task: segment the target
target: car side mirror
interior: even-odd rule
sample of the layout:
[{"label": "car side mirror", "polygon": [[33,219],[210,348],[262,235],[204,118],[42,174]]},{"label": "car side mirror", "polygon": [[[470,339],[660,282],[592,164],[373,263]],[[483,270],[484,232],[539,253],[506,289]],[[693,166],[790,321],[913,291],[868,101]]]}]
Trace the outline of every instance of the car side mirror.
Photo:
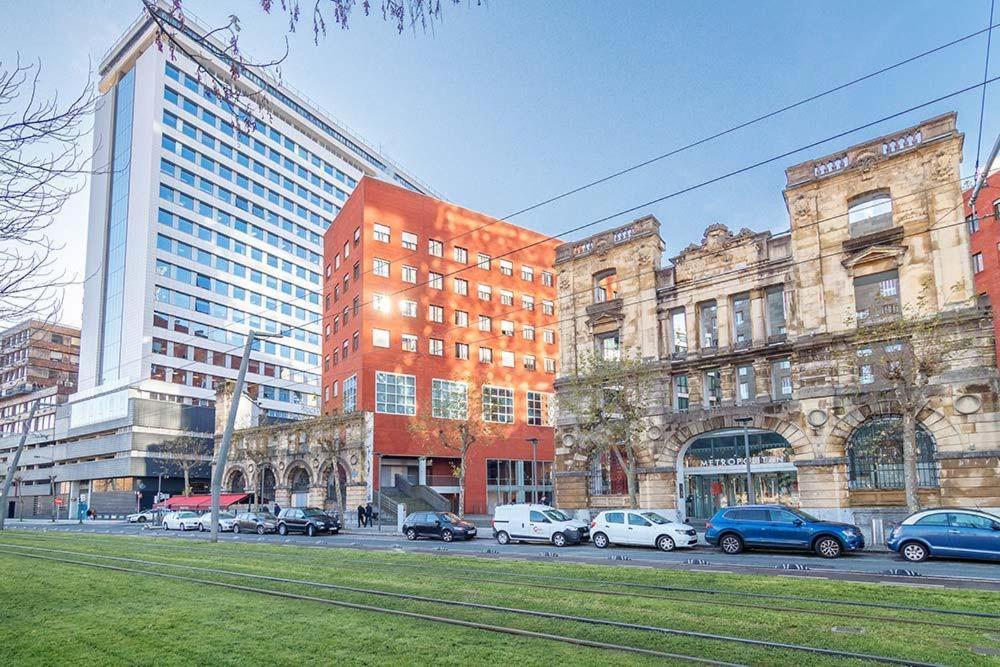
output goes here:
[{"label": "car side mirror", "polygon": [[437,520],[434,522],[435,526],[439,526],[441,525],[441,521],[439,520]]},{"label": "car side mirror", "polygon": [[995,523],[992,524],[992,529],[995,531],[1000,531],[1000,523],[993,522]]},{"label": "car side mirror", "polygon": [[794,525],[801,527],[804,523],[805,522],[801,519],[796,519],[793,521]]}]

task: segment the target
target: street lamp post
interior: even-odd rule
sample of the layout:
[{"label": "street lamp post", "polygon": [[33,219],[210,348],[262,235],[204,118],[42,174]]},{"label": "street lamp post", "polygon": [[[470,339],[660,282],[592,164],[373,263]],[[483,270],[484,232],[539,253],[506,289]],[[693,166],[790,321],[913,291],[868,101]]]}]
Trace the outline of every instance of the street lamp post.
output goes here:
[{"label": "street lamp post", "polygon": [[273,338],[281,337],[280,333],[269,333],[250,331],[248,334],[239,371],[230,405],[225,429],[214,465],[211,482],[211,542],[216,543],[218,539],[218,527],[220,506],[221,484],[231,442],[239,403],[243,389],[253,344],[256,339]]},{"label": "street lamp post", "polygon": [[538,500],[537,495],[537,488],[538,484],[537,473],[537,451],[538,439],[533,437],[526,439],[532,448],[532,502],[536,504]]},{"label": "street lamp post", "polygon": [[739,417],[734,420],[743,426],[744,443],[745,451],[746,478],[747,492],[748,504],[755,504],[755,490],[752,483],[751,464],[748,426],[752,419],[751,417]]},{"label": "street lamp post", "polygon": [[162,480],[164,476],[163,471],[158,474],[158,480],[157,491],[156,502],[162,502],[162,492],[161,494],[162,486]]}]

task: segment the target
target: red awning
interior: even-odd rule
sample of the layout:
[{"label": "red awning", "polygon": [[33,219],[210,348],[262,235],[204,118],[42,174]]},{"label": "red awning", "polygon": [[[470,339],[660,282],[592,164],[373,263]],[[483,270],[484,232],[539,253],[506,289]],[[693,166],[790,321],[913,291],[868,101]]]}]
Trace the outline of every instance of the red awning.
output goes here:
[{"label": "red awning", "polygon": [[[211,509],[211,495],[194,495],[190,496],[174,496],[161,503],[154,506],[170,510],[200,510],[207,511]],[[220,507],[225,508],[243,501],[249,497],[249,494],[237,494],[220,494]]]}]

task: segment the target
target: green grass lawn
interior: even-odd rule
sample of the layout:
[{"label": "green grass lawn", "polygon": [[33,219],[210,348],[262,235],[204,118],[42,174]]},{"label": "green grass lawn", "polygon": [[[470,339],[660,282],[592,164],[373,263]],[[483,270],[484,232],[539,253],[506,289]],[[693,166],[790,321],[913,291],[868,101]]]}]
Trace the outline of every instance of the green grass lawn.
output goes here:
[{"label": "green grass lawn", "polygon": [[[200,567],[209,567],[378,590],[847,650],[943,664],[1000,664],[1000,660],[972,653],[971,646],[1000,647],[989,635],[1000,631],[995,620],[684,593],[630,589],[594,583],[593,588],[630,593],[624,596],[545,589],[525,584],[577,585],[522,575],[549,575],[787,595],[796,595],[1000,613],[1000,595],[994,593],[833,582],[800,578],[686,572],[643,568],[489,560],[455,556],[317,549],[278,545],[169,540],[134,537],[6,532],[0,539],[0,548],[17,545],[71,550],[82,554],[70,558],[195,577],[454,618],[736,662],[764,665],[816,665],[844,663],[829,657],[707,640],[394,598],[156,566],[98,560],[100,554]],[[403,618],[190,583],[0,554],[0,648],[3,664],[334,664],[494,663],[549,664],[566,658],[576,664],[641,664],[653,658],[450,626],[428,620]],[[982,629],[941,628],[910,623],[914,618],[975,625]],[[850,617],[831,617],[775,608],[781,606],[847,612]],[[848,627],[861,634],[834,633],[833,627]],[[729,602],[760,605],[754,608],[729,606]],[[901,620],[872,620],[876,614]]]}]

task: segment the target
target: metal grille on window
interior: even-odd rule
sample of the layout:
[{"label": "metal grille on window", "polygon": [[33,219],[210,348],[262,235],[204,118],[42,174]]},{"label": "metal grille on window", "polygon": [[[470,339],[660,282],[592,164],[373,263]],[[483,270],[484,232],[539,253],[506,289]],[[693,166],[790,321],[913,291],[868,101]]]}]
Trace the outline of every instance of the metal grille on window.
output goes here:
[{"label": "metal grille on window", "polygon": [[[853,489],[904,489],[903,441],[902,418],[896,414],[869,419],[852,433],[847,444],[849,487]],[[934,459],[935,445],[933,437],[925,427],[918,423],[916,430],[918,457],[917,470],[919,487],[935,487],[939,485],[937,469]]]}]

